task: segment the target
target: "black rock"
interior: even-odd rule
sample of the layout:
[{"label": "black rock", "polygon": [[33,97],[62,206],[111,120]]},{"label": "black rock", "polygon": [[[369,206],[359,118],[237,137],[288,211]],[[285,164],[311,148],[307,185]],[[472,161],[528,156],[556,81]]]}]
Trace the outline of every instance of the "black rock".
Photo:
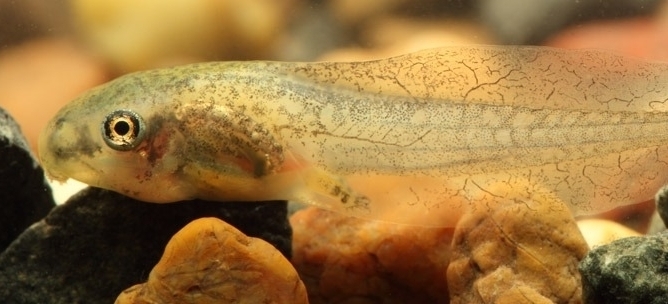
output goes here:
[{"label": "black rock", "polygon": [[585,303],[668,303],[668,232],[663,232],[658,234],[644,237],[631,237],[618,240],[610,244],[596,247],[589,252],[581,262],[579,266],[583,285],[583,298]]},{"label": "black rock", "polygon": [[248,202],[230,203],[195,201],[167,204],[143,203],[112,192],[95,188],[86,188],[63,205],[57,206],[44,220],[31,227],[14,242],[0,257],[0,303],[113,303],[121,291],[133,285],[146,281],[149,273],[161,257],[164,249],[171,236],[192,220],[203,217],[217,217],[233,225],[248,235],[262,238],[275,246],[287,257],[291,251],[291,229],[287,220],[287,202],[274,202],[252,203]]},{"label": "black rock", "polygon": [[27,143],[17,124],[4,110],[0,108],[0,252],[4,251],[11,242],[30,225],[44,217],[55,205],[50,188],[47,183],[43,171],[31,153]]}]

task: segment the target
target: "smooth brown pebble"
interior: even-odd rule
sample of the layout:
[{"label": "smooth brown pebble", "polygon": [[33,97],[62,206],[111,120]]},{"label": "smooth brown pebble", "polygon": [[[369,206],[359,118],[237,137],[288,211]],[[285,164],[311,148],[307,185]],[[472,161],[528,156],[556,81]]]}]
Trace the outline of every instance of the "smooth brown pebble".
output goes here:
[{"label": "smooth brown pebble", "polygon": [[[447,271],[447,277],[453,303],[581,303],[581,279],[577,268],[579,262],[587,252],[588,247],[567,207],[556,198],[542,197],[541,202],[511,197],[506,201],[495,203],[482,199],[475,201],[469,214],[465,215],[456,227],[453,245],[452,259]],[[495,189],[488,189],[491,193],[495,193]]]},{"label": "smooth brown pebble", "polygon": [[290,263],[281,253],[268,243],[258,238],[248,237],[230,225],[216,218],[203,218],[191,222],[174,235],[167,245],[163,256],[151,272],[147,283],[135,285],[122,292],[116,300],[116,304],[135,304],[182,303],[186,304],[231,303],[282,303],[291,304],[308,303],[305,287]]},{"label": "smooth brown pebble", "polygon": [[311,303],[449,303],[445,272],[450,258],[450,248],[453,228],[429,228],[358,219],[313,207],[297,211],[290,219],[293,229],[293,263],[307,286]]}]

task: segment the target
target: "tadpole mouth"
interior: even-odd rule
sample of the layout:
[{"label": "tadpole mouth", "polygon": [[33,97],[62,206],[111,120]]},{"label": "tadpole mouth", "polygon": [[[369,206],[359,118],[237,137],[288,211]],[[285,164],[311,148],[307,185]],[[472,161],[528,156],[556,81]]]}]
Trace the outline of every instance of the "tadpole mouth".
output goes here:
[{"label": "tadpole mouth", "polygon": [[68,176],[60,174],[56,172],[46,169],[44,169],[44,172],[47,178],[52,181],[56,181],[62,183],[66,182],[69,178]]}]

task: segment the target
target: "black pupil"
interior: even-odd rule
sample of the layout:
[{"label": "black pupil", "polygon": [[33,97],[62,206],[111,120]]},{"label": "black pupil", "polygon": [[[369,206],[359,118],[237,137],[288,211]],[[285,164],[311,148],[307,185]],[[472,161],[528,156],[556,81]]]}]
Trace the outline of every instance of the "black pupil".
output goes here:
[{"label": "black pupil", "polygon": [[130,130],[130,125],[125,121],[120,121],[116,123],[113,128],[114,132],[122,136],[126,135]]},{"label": "black pupil", "polygon": [[113,149],[119,151],[129,151],[141,143],[145,132],[142,118],[137,114],[128,110],[118,110],[107,115],[101,125],[102,136],[106,144]]}]

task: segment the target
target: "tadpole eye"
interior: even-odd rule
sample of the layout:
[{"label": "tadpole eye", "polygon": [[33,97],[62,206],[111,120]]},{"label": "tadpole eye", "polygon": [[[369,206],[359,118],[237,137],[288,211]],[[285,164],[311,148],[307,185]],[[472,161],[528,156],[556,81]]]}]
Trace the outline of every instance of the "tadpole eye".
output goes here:
[{"label": "tadpole eye", "polygon": [[102,135],[106,143],[110,148],[121,151],[126,151],[135,148],[142,140],[145,134],[145,126],[142,117],[136,113],[130,110],[118,110],[107,115],[102,125]]}]

